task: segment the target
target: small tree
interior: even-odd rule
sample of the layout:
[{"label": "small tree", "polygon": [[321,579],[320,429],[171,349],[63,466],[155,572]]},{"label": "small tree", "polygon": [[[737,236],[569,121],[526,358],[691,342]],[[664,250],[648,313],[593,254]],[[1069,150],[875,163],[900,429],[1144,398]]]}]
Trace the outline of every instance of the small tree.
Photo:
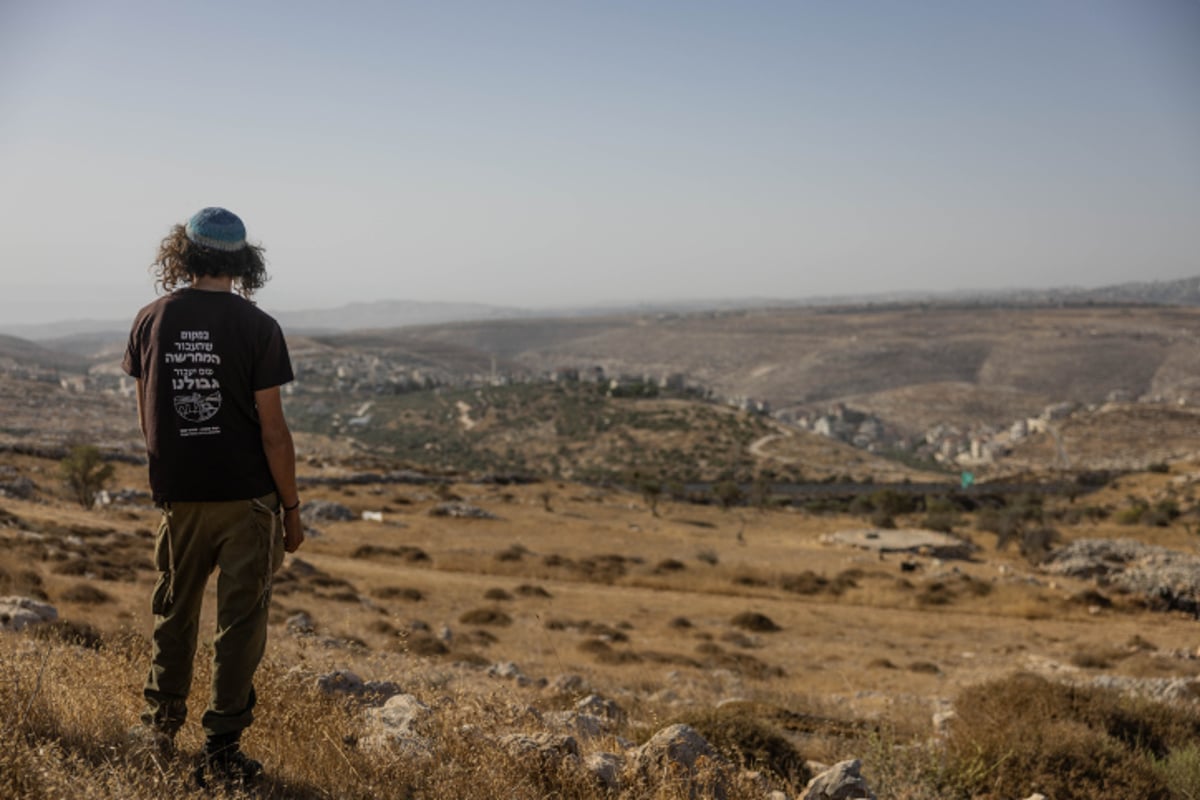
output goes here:
[{"label": "small tree", "polygon": [[72,448],[69,453],[60,463],[60,474],[71,495],[83,508],[91,508],[94,504],[97,493],[110,481],[114,473],[114,467],[102,459],[99,449],[92,445],[80,445]]},{"label": "small tree", "polygon": [[712,486],[711,491],[713,496],[717,501],[723,510],[727,510],[731,507],[738,504],[744,499],[744,495],[738,484],[731,480],[723,480]]},{"label": "small tree", "polygon": [[637,484],[644,501],[653,516],[658,517],[657,506],[663,492],[662,483],[656,479],[644,478]]}]

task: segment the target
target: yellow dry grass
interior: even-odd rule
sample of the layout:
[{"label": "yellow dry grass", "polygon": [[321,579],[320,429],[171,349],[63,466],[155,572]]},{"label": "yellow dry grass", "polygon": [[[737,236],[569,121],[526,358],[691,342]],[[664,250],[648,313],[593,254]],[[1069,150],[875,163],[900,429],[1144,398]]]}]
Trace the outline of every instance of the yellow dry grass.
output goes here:
[{"label": "yellow dry grass", "polygon": [[[920,797],[921,764],[897,758],[888,747],[928,738],[930,713],[968,688],[1024,670],[1056,675],[1194,676],[1195,662],[1179,655],[1200,645],[1194,619],[1121,605],[1099,611],[1076,599],[1090,584],[1040,575],[1013,552],[996,552],[991,534],[969,532],[982,548],[972,561],[941,561],[924,555],[877,555],[825,543],[822,534],[863,525],[860,518],[660,503],[657,517],[630,493],[569,484],[494,486],[462,483],[448,489],[498,519],[456,519],[429,514],[441,498],[429,487],[401,485],[312,488],[304,496],[341,502],[355,512],[382,511],[384,522],[316,523],[323,533],[289,561],[275,594],[269,655],[259,676],[260,715],[245,744],[271,772],[270,797],[414,796],[539,797],[547,791],[544,777],[481,746],[460,729],[469,724],[495,733],[539,727],[520,710],[565,708],[571,701],[535,683],[571,673],[623,705],[633,718],[626,732],[646,730],[734,697],[752,703],[785,729],[805,756],[826,761],[863,757],[892,797]],[[0,760],[0,787],[38,797],[183,797],[187,776],[177,764],[163,770],[133,764],[121,748],[123,732],[136,719],[149,630],[148,593],[154,574],[142,568],[133,580],[99,580],[56,573],[52,549],[72,528],[143,540],[147,558],[157,513],[147,508],[83,511],[51,498],[48,502],[0,500],[11,521],[0,529],[0,570],[10,578],[31,571],[64,620],[96,626],[110,643],[99,652],[13,635],[0,636],[6,730],[28,744]],[[441,749],[433,765],[411,756],[372,754],[353,745],[364,734],[361,707],[322,696],[311,687],[314,676],[330,669],[353,669],[366,680],[392,680],[438,709],[435,735]],[[1130,536],[1183,549],[1194,544],[1184,527],[1144,528],[1084,522],[1062,529],[1065,536]],[[1146,475],[1077,502],[1114,503],[1131,491],[1150,496],[1171,486],[1172,475]],[[524,687],[486,673],[484,665],[511,661],[536,682]],[[782,587],[806,571],[841,587],[802,594]],[[576,775],[552,779],[559,797],[600,796]],[[296,637],[283,623],[299,610],[313,616],[317,637]],[[766,615],[780,630],[741,629],[732,620],[745,612]],[[100,602],[71,602],[70,588],[93,583],[110,599]],[[418,549],[428,561],[385,554],[354,556],[361,547]],[[202,653],[191,705],[196,716],[205,704],[206,667]],[[502,612],[509,624],[474,624],[460,620],[476,609]],[[447,655],[415,655],[445,627]],[[179,741],[187,753],[200,748],[198,725],[189,722]],[[50,463],[12,456],[18,469],[50,474]],[[121,483],[141,482],[135,467],[122,467]],[[617,746],[602,739],[586,745],[585,752]],[[43,531],[42,550],[22,530]],[[797,726],[797,715],[825,723]],[[316,569],[305,578],[296,558]],[[210,597],[203,630],[212,630]]]}]

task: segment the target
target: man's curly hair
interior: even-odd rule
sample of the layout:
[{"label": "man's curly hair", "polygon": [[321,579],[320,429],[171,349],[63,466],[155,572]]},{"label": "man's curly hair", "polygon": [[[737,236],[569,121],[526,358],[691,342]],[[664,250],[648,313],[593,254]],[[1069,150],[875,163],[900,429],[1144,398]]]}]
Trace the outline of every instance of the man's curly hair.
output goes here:
[{"label": "man's curly hair", "polygon": [[229,276],[234,278],[238,293],[248,299],[269,280],[262,247],[248,244],[237,251],[225,252],[198,245],[187,238],[185,225],[177,224],[161,242],[156,260],[151,267],[156,279],[156,285],[168,293],[179,287],[192,284],[196,278],[207,276]]}]

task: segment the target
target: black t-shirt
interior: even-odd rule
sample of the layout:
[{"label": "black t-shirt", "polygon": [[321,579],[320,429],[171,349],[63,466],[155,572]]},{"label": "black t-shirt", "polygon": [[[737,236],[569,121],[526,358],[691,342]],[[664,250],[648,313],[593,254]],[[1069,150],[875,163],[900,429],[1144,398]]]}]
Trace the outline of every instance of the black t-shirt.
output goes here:
[{"label": "black t-shirt", "polygon": [[134,321],[123,363],[125,372],[144,381],[144,411],[151,488],[155,502],[182,501],[226,501],[258,497],[275,490],[261,440],[261,430],[253,393],[289,382],[294,378],[284,338],[276,321],[248,300],[230,292],[190,289],[174,291],[142,309]]}]

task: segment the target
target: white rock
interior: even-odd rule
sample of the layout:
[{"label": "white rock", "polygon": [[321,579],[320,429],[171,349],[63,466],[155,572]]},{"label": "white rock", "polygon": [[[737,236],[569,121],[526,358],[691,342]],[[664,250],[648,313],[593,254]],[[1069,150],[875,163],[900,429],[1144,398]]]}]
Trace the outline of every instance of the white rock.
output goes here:
[{"label": "white rock", "polygon": [[26,597],[14,596],[0,598],[0,630],[7,631],[20,631],[31,625],[55,621],[58,617],[56,608],[49,604]]}]

